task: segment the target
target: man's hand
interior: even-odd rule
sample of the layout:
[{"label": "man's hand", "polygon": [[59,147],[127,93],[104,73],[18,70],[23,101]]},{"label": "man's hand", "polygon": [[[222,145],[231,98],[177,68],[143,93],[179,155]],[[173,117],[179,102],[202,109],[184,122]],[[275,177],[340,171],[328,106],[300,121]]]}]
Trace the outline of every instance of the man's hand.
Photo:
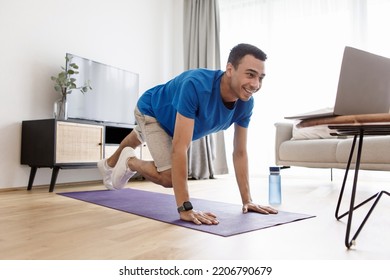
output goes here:
[{"label": "man's hand", "polygon": [[252,212],[257,212],[263,214],[277,214],[278,212],[277,210],[269,206],[262,206],[251,202],[244,204],[242,209],[243,213]]},{"label": "man's hand", "polygon": [[180,212],[180,219],[186,221],[192,222],[199,225],[203,224],[212,225],[217,225],[219,222],[215,214],[209,212],[205,212],[193,210],[189,210],[191,211],[186,211]]}]

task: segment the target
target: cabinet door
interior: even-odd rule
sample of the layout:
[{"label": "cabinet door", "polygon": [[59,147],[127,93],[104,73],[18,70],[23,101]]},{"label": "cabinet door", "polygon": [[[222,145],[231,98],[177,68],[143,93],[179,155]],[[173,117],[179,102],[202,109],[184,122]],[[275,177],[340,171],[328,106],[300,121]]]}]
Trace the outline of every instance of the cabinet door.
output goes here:
[{"label": "cabinet door", "polygon": [[96,162],[103,158],[103,133],[104,129],[103,126],[95,125],[72,123],[58,121],[56,125],[56,163],[85,163]]}]

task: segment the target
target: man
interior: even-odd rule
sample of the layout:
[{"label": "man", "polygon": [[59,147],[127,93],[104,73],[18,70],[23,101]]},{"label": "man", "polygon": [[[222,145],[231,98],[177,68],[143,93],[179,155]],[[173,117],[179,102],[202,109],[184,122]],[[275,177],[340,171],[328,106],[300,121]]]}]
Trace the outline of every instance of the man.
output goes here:
[{"label": "man", "polygon": [[[118,189],[123,188],[131,177],[137,172],[148,180],[166,187],[173,187],[180,219],[198,224],[218,224],[217,216],[210,212],[204,212],[194,209],[190,201],[187,180],[188,175],[187,160],[187,151],[192,141],[214,132],[226,129],[234,122],[233,159],[236,179],[239,189],[243,205],[243,212],[253,211],[264,214],[277,214],[276,210],[268,206],[261,206],[252,202],[249,183],[247,147],[247,131],[254,104],[252,95],[260,89],[265,75],[264,68],[264,63],[267,57],[265,53],[256,47],[248,44],[239,44],[231,50],[226,67],[226,71],[201,69],[190,70],[183,73],[165,84],[159,85],[147,91],[140,97],[135,110],[137,125],[132,131],[121,143],[117,151],[109,158],[98,163],[99,170],[102,174],[105,186],[109,189]],[[146,141],[154,161],[144,161],[135,157],[134,149]]]}]

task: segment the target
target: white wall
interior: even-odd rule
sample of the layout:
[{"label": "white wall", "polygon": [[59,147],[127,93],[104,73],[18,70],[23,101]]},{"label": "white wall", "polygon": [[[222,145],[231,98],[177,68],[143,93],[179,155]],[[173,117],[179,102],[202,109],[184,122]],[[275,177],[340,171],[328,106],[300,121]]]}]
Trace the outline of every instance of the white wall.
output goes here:
[{"label": "white wall", "polygon": [[[248,146],[251,175],[259,174],[264,175],[268,173],[268,167],[275,164],[275,131],[274,122],[288,122],[283,117],[296,114],[334,106],[341,62],[345,46],[350,46],[388,57],[390,57],[390,40],[383,34],[384,26],[390,26],[390,0],[362,1],[338,0],[298,0],[258,1],[220,0],[221,38],[222,62],[226,59],[231,48],[241,42],[252,43],[267,52],[266,75],[262,89],[254,95],[255,105],[248,133]],[[228,159],[232,151],[231,136],[234,132],[230,129],[225,133]],[[304,177],[325,171],[314,169],[301,169]],[[298,173],[296,168],[292,168],[290,172]]]},{"label": "white wall", "polygon": [[[65,52],[72,53],[135,72],[140,73],[140,93],[151,86],[165,81],[182,71],[182,0],[40,0],[0,0],[0,32],[1,36],[0,53],[0,93],[1,97],[0,106],[1,115],[0,122],[0,188],[20,187],[27,185],[30,167],[20,165],[21,125],[22,120],[52,118],[53,103],[60,95],[54,91],[50,76],[57,74],[64,63]],[[79,170],[60,170],[57,183],[101,179],[96,169],[83,169]],[[34,185],[46,185],[50,182],[51,169],[43,168],[38,170]]]}]

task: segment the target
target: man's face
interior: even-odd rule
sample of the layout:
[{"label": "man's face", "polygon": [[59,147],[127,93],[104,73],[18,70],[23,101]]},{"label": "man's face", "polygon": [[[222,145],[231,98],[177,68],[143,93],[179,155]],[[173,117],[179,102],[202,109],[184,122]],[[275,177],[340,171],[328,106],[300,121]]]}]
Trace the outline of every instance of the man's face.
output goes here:
[{"label": "man's face", "polygon": [[231,83],[230,87],[238,99],[244,101],[248,101],[252,95],[260,89],[262,85],[262,81],[265,75],[264,68],[264,62],[258,59],[251,55],[245,55],[242,59],[236,70],[231,64],[228,64],[227,69],[231,78]]}]

